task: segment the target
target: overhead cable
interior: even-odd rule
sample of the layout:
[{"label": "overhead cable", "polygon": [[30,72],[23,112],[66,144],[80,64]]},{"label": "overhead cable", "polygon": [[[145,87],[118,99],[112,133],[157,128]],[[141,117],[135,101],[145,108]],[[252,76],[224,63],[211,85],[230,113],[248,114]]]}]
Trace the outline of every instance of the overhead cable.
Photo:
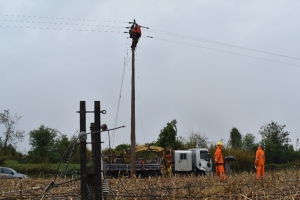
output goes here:
[{"label": "overhead cable", "polygon": [[118,31],[114,31],[100,30],[96,30],[80,29],[63,28],[46,27],[40,27],[24,26],[4,26],[0,25],[0,28],[15,28],[32,29],[48,30],[52,30],[67,31],[72,31],[89,32],[94,32],[111,33],[123,33],[125,32]]},{"label": "overhead cable", "polygon": [[145,29],[145,31],[171,36],[176,37],[182,38],[186,39],[199,41],[213,44],[225,46],[235,48],[241,49],[249,51],[252,51],[260,53],[268,54],[270,55],[283,57],[293,59],[300,60],[300,58],[295,57],[291,56],[284,55],[270,52],[259,50],[245,47],[234,45],[229,44],[215,41],[206,39],[189,36],[181,34],[174,33],[165,31],[163,31],[156,29]]},{"label": "overhead cable", "polygon": [[[127,49],[128,44],[128,40],[126,40],[126,49],[124,57],[123,69],[122,74],[121,83],[119,92],[119,96],[118,101],[116,115],[114,125],[114,127],[116,127],[118,123],[119,112],[121,99],[122,95],[123,83],[124,82],[125,70],[128,64],[128,47]],[[113,130],[112,137],[112,147],[114,144],[115,134],[116,130]]]},{"label": "overhead cable", "polygon": [[154,37],[153,37],[154,39],[170,42],[184,45],[197,47],[200,48],[212,50],[222,52],[231,54],[236,55],[252,58],[258,59],[260,60],[264,60],[266,61],[278,63],[292,66],[296,66],[299,67],[300,65],[293,64],[277,61],[269,59],[267,59],[259,57],[247,55],[233,52],[217,49],[207,47],[191,44],[181,42],[170,40]]},{"label": "overhead cable", "polygon": [[[144,128],[142,115],[141,106],[140,90],[140,80],[139,75],[140,77],[139,70],[138,59],[136,59],[136,63],[137,75],[138,85],[137,83],[138,87],[138,99],[139,111],[141,126],[142,131],[144,139],[144,143],[146,142]],[[136,51],[136,58],[138,58],[137,53]]]},{"label": "overhead cable", "polygon": [[40,16],[24,15],[18,15],[4,14],[0,14],[0,16],[5,17],[15,17],[32,18],[47,19],[64,20],[80,21],[97,22],[101,22],[118,23],[129,23],[127,22],[114,21],[108,20],[88,19],[72,18],[56,17],[50,17]]},{"label": "overhead cable", "polygon": [[114,28],[126,28],[126,27],[110,26],[96,25],[90,24],[92,25],[86,24],[76,24],[57,22],[51,22],[41,21],[43,22],[35,21],[30,21],[14,20],[10,20],[0,19],[0,21],[13,22],[30,23],[47,24],[63,25],[80,26],[88,26],[97,27]]}]

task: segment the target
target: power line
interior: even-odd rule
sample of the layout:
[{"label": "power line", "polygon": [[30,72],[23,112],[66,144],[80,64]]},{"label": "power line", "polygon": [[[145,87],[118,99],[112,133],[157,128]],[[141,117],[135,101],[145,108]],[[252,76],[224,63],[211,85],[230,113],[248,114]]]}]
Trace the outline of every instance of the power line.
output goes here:
[{"label": "power line", "polygon": [[[200,38],[195,37],[182,34],[175,33],[161,30],[157,29],[150,29],[147,27],[143,27],[145,28],[144,30],[149,32],[161,34],[176,37],[192,40],[204,42],[234,48],[261,53],[267,54],[275,56],[283,57],[291,59],[300,60],[300,58],[269,52],[250,48],[241,46],[224,43],[206,39]],[[88,19],[73,18],[57,17],[34,16],[30,15],[20,15],[4,14],[0,14],[0,16],[5,17],[14,17],[31,18],[44,19],[65,20],[77,21],[90,22],[95,22],[116,23],[126,23],[128,24],[130,22],[125,22],[108,20]],[[10,20],[2,20],[5,21],[25,22],[40,23],[58,24],[61,25],[73,25],[80,26],[78,25],[85,26],[92,26],[96,27],[101,25],[97,25],[75,24],[64,23],[46,22],[28,21]],[[122,27],[106,26],[102,26],[100,27],[121,28],[130,28],[128,27]],[[146,36],[150,38],[152,37],[150,36]],[[88,31],[90,30],[86,30],[84,31]]]},{"label": "power line", "polygon": [[31,18],[46,19],[63,20],[81,21],[96,22],[100,22],[117,23],[129,23],[127,22],[114,21],[108,20],[104,20],[92,19],[88,19],[72,18],[56,17],[48,17],[40,16],[24,15],[20,15],[4,14],[0,14],[0,16],[5,17],[16,17]]},{"label": "power line", "polygon": [[125,32],[118,31],[114,31],[100,30],[96,30],[80,29],[63,28],[46,27],[40,27],[24,26],[4,26],[0,25],[0,28],[14,28],[31,29],[48,30],[52,30],[67,31],[71,31],[88,32],[94,32],[111,33],[123,33]]},{"label": "power line", "polygon": [[169,42],[180,44],[184,45],[197,47],[200,48],[212,50],[230,54],[242,56],[256,59],[263,60],[267,61],[272,62],[288,65],[292,66],[296,66],[299,67],[299,65],[292,64],[278,61],[267,59],[259,57],[247,55],[233,52],[217,49],[207,47],[191,44],[181,42],[170,40],[154,37],[152,38],[155,39],[156,39]]},{"label": "power line", "polygon": [[30,21],[14,20],[10,20],[0,19],[0,21],[13,22],[29,23],[47,24],[63,25],[79,26],[87,26],[98,27],[113,28],[127,28],[125,27],[111,26],[95,25],[91,24],[93,25],[85,24],[76,24],[66,23],[52,22],[48,22],[42,21],[44,22],[34,21]]},{"label": "power line", "polygon": [[[152,38],[169,42],[180,44],[197,47],[205,49],[207,49],[222,52],[231,54],[236,55],[252,58],[272,62],[288,65],[293,66],[300,66],[298,65],[292,64],[263,58],[239,53],[231,52],[229,51],[212,48],[202,46],[191,44],[175,41],[166,39],[149,36],[144,36],[144,38]],[[16,28],[29,29],[48,30],[68,31],[88,32],[108,33],[125,33],[127,32],[116,31],[98,30],[80,29],[64,28],[46,27],[42,27],[22,26],[4,26],[0,25],[0,28]],[[295,58],[293,59],[297,59],[299,58]],[[273,53],[268,53],[271,54]]]},{"label": "power line", "polygon": [[[244,50],[267,54],[275,56],[278,56],[293,59],[300,60],[300,58],[269,52],[240,46],[224,43],[206,39],[175,33],[161,30],[157,29],[150,29],[147,27],[143,27],[147,29],[144,30],[149,32],[161,34],[176,37],[187,39],[204,42],[219,45],[230,47],[232,48],[236,48]],[[78,21],[91,22],[95,22],[116,23],[126,23],[128,24],[130,22],[125,22],[108,20],[88,19],[75,18],[55,17],[40,16],[24,15],[1,14],[0,14],[0,16],[5,17],[14,17],[31,18],[44,19],[65,20]],[[97,25],[93,25],[75,24],[61,23],[57,23],[57,24],[73,25],[92,26],[99,26]],[[37,23],[47,23],[45,22],[36,22],[32,21],[30,22]],[[113,27],[115,28],[127,28],[129,27]],[[114,26],[106,26],[107,27],[112,27]],[[46,22],[50,24],[52,24],[50,23],[52,22]],[[55,25],[56,23],[51,23]],[[105,27],[105,26],[101,26],[101,27]]]},{"label": "power line", "polygon": [[[254,49],[240,46],[234,45],[229,44],[215,41],[206,39],[189,36],[181,34],[173,33],[171,32],[163,31],[156,29],[145,29],[144,31],[166,35],[176,37],[192,40],[204,42],[214,44],[225,46],[229,47],[236,48],[244,50],[257,52],[260,53],[268,54],[270,55],[283,57],[293,59],[300,60],[300,58],[284,55],[270,52]],[[153,30],[155,31],[152,31]]]},{"label": "power line", "polygon": [[[122,75],[120,88],[118,101],[116,115],[114,125],[114,127],[116,127],[118,122],[119,112],[120,105],[122,93],[124,78],[125,74],[125,70],[127,66],[128,60],[127,61],[128,57],[128,40],[126,40],[126,51],[124,57],[124,61]],[[112,137],[112,147],[114,144],[115,134],[116,130],[113,130]]]},{"label": "power line", "polygon": [[[138,59],[135,60],[137,61],[136,64],[137,68],[138,80],[138,98],[139,102],[138,100],[139,106],[139,111],[141,126],[144,139],[144,144],[146,141],[145,136],[143,123],[142,116],[141,106],[140,91],[140,84],[139,79],[140,81],[139,76],[139,70],[138,63]],[[136,56],[137,58],[137,54],[136,52]]]}]

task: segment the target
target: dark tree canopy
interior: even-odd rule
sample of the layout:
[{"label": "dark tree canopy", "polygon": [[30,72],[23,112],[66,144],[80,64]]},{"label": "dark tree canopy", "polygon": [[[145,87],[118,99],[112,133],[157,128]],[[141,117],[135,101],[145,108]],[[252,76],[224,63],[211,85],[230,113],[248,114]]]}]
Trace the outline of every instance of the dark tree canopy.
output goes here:
[{"label": "dark tree canopy", "polygon": [[288,147],[288,144],[290,141],[289,137],[288,139],[289,133],[288,131],[284,131],[284,127],[285,129],[286,125],[280,125],[275,122],[271,121],[272,122],[261,127],[259,133],[262,137],[263,140],[269,140],[278,147],[280,148],[284,147]]},{"label": "dark tree canopy", "polygon": [[241,148],[242,146],[242,136],[238,129],[234,127],[233,127],[230,132],[230,138],[228,142],[231,147],[236,148]]},{"label": "dark tree canopy", "polygon": [[245,151],[249,151],[253,149],[255,145],[255,136],[253,134],[249,133],[248,133],[243,137],[242,142],[242,146]]},{"label": "dark tree canopy", "polygon": [[176,142],[177,129],[176,125],[177,121],[175,119],[167,123],[167,126],[162,129],[159,135],[159,137],[157,141],[157,145],[163,147],[171,147],[175,149],[179,148]]},{"label": "dark tree canopy", "polygon": [[130,148],[132,146],[129,144],[121,144],[115,147],[115,151],[117,151],[122,152],[122,151]]},{"label": "dark tree canopy", "polygon": [[55,158],[56,148],[55,143],[56,145],[56,141],[55,139],[57,135],[57,131],[54,129],[42,125],[36,130],[34,130],[30,131],[29,136],[30,134],[29,142],[31,146],[32,146],[30,151],[28,153],[31,157],[36,159],[37,162],[46,163],[50,162]]},{"label": "dark tree canopy", "polygon": [[288,137],[289,136],[289,132],[283,129],[287,126],[285,125],[280,125],[275,122],[271,121],[272,122],[261,127],[259,133],[262,137],[262,144],[264,145],[266,156],[267,163],[273,163],[277,164],[284,163],[290,160],[291,157],[290,152],[292,152],[291,148],[289,144],[290,140]]}]

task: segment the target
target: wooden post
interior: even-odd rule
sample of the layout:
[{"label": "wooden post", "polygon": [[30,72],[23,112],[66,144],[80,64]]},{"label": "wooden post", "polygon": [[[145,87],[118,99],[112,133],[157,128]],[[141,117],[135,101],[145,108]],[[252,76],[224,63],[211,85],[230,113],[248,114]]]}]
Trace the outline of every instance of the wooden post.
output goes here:
[{"label": "wooden post", "polygon": [[100,129],[101,125],[100,114],[100,101],[95,101],[94,104],[94,114],[95,132],[95,199],[98,200],[102,200],[102,189],[101,170],[101,134]]},{"label": "wooden post", "polygon": [[[86,169],[86,141],[81,138],[79,138],[80,140],[80,166],[81,184],[81,200],[86,200],[87,198],[87,188]],[[86,108],[85,101],[80,101],[80,132],[86,132]]]},{"label": "wooden post", "polygon": [[134,66],[135,59],[134,48],[132,48],[132,79],[131,102],[131,146],[130,150],[131,154],[131,176],[132,178],[135,174],[136,176],[136,151],[135,153],[136,148],[136,144],[135,129],[135,64]]}]

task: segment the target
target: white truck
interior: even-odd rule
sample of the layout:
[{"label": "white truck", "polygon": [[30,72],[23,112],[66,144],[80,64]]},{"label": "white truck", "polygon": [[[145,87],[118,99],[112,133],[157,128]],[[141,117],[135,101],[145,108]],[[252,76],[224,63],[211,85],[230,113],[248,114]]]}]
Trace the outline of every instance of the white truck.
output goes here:
[{"label": "white truck", "polygon": [[[161,147],[140,145],[142,146],[137,147],[138,151],[147,150],[147,149],[161,153],[162,158],[158,161],[149,163],[145,162],[141,163],[138,160],[136,166],[136,171],[137,175],[146,176],[154,176],[176,174],[188,174],[193,173],[196,175],[207,175],[212,174],[212,164],[210,154],[207,148],[197,148],[186,150],[167,150]],[[125,162],[121,163],[104,163],[104,168],[108,175],[117,176],[120,174],[130,174],[131,167],[130,163]]]},{"label": "white truck", "polygon": [[173,151],[172,162],[172,169],[173,173],[185,173],[189,172],[200,175],[212,174],[212,164],[210,154],[207,148],[195,148],[194,149],[184,150],[175,150]]}]

